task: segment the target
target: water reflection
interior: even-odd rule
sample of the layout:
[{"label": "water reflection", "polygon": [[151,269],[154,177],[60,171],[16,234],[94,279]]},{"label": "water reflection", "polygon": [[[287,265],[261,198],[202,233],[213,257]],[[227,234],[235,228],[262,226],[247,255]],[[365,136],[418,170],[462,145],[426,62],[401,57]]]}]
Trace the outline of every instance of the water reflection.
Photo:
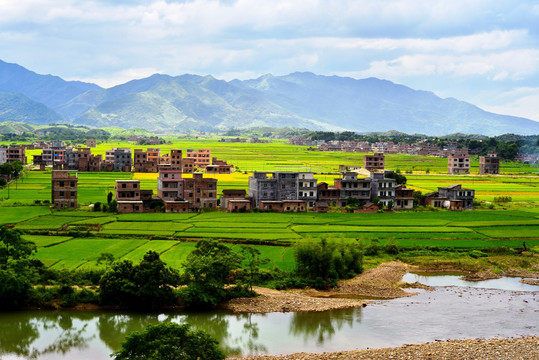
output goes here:
[{"label": "water reflection", "polygon": [[306,312],[293,313],[290,326],[290,333],[298,337],[303,337],[304,341],[311,339],[316,339],[317,345],[322,345],[327,341],[331,341],[336,332],[342,329],[345,324],[352,329],[354,322],[361,323],[361,308],[351,309],[336,311],[314,312],[316,313]]},{"label": "water reflection", "polygon": [[[8,317],[0,322],[0,354],[14,354],[29,359],[36,359],[44,356],[48,354],[59,354],[64,355],[74,349],[82,350],[86,348],[88,341],[95,337],[93,335],[85,336],[86,329],[89,324],[79,323],[74,323],[75,318],[71,314],[52,312],[39,313],[27,312],[17,312],[9,314],[2,314]],[[47,334],[46,341],[39,343],[42,334]]]}]

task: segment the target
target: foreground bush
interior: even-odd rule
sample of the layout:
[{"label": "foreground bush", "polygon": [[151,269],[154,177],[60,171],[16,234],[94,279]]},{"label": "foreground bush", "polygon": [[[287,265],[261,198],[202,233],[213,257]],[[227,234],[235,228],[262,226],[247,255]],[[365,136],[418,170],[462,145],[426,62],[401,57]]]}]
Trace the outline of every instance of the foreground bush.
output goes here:
[{"label": "foreground bush", "polygon": [[144,331],[131,333],[122,344],[122,349],[111,355],[117,360],[153,359],[168,360],[178,359],[187,360],[196,360],[200,359],[209,360],[220,360],[225,358],[225,354],[218,346],[218,342],[204,331],[198,330],[196,331],[190,330],[189,324],[161,323],[157,325],[149,325]]}]

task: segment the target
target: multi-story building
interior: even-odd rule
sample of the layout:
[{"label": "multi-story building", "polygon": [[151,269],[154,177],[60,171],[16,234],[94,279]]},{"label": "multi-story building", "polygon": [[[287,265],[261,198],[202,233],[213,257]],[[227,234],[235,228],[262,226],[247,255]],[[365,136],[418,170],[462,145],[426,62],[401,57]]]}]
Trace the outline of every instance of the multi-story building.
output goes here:
[{"label": "multi-story building", "polygon": [[23,146],[15,146],[11,145],[6,151],[6,162],[12,162],[19,161],[23,163],[23,164],[27,164],[27,158],[25,152],[25,147]]},{"label": "multi-story building", "polygon": [[479,159],[479,174],[483,175],[488,174],[499,174],[499,171],[500,161],[496,154],[494,153],[490,153],[486,156],[480,156]]},{"label": "multi-story building", "polygon": [[301,200],[306,202],[307,206],[313,207],[317,198],[317,179],[315,179],[313,173],[305,172],[254,172],[252,177],[249,178],[249,196],[253,197],[255,206],[259,207],[261,201]]},{"label": "multi-story building", "polygon": [[148,203],[152,198],[152,190],[140,190],[140,180],[116,180],[115,193],[115,197],[117,204],[117,213],[141,213],[148,209],[144,202]]},{"label": "multi-story building", "polygon": [[86,147],[91,148],[95,148],[96,146],[96,139],[87,139],[86,142]]},{"label": "multi-story building", "polygon": [[131,151],[130,148],[117,148],[115,149],[114,150],[114,170],[118,170],[127,172],[131,171],[132,163]]},{"label": "multi-story building", "polygon": [[51,202],[55,208],[61,209],[72,208],[78,208],[77,198],[78,192],[77,188],[78,182],[77,172],[69,170],[52,170],[51,187]]},{"label": "multi-story building", "polygon": [[134,166],[135,172],[153,173],[158,172],[159,156],[159,149],[148,149],[146,152],[141,149],[134,149]]},{"label": "multi-story building", "polygon": [[371,200],[377,199],[380,205],[384,206],[388,206],[390,203],[395,204],[395,186],[396,180],[391,178],[385,178],[386,173],[376,172],[378,173],[372,173],[370,177],[363,180],[370,181],[371,185]]},{"label": "multi-story building", "polygon": [[364,168],[369,171],[378,170],[383,170],[385,165],[385,158],[383,153],[375,153],[372,155],[364,155],[364,159],[363,160]]},{"label": "multi-story building", "polygon": [[192,178],[184,178],[184,197],[190,204],[192,209],[198,210],[205,208],[217,208],[217,179],[204,178],[202,173],[194,173]]},{"label": "multi-story building", "polygon": [[413,205],[414,198],[413,194],[414,190],[413,189],[409,189],[404,185],[397,185],[395,188],[395,198],[394,209],[396,210],[409,209],[413,209]]},{"label": "multi-story building", "polygon": [[0,165],[6,163],[7,161],[7,149],[5,148],[0,147]]},{"label": "multi-story building", "polygon": [[338,205],[342,207],[346,206],[349,198],[357,199],[361,205],[367,202],[371,199],[371,182],[369,178],[363,179],[358,178],[358,174],[354,172],[345,172],[341,179],[334,179],[335,188],[340,189],[339,200]]},{"label": "multi-story building", "polygon": [[473,209],[473,201],[475,193],[474,189],[464,189],[459,183],[448,187],[439,187],[437,192],[433,192],[425,195],[423,202],[423,205],[427,205],[435,207],[444,208],[451,210]]},{"label": "multi-story building", "polygon": [[234,170],[234,166],[232,165],[227,164],[227,162],[223,160],[218,160],[215,156],[214,158],[213,156],[211,165],[207,165],[205,169],[207,174],[229,174],[233,172]]},{"label": "multi-story building", "polygon": [[179,170],[163,170],[159,172],[157,187],[158,197],[165,201],[184,200],[184,180],[182,177],[182,172]]},{"label": "multi-story building", "polygon": [[448,174],[469,174],[470,170],[470,159],[469,155],[462,155],[450,154],[448,157]]},{"label": "multi-story building", "polygon": [[187,149],[186,156],[187,159],[194,159],[194,165],[199,169],[205,169],[206,167],[207,166],[211,164],[211,150],[209,149],[200,149],[197,151],[192,150],[194,149]]}]

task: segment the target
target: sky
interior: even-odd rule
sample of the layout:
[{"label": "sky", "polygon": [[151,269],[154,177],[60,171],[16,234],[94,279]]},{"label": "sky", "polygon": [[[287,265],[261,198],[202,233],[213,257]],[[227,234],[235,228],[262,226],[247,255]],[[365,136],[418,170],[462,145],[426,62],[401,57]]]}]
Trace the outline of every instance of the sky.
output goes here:
[{"label": "sky", "polygon": [[322,75],[346,76],[358,79],[370,77],[385,79],[417,89],[431,91],[441,97],[452,97],[469,102],[489,111],[539,120],[539,0],[213,0],[93,0],[0,0],[0,60],[16,63],[40,74],[53,74],[68,80],[81,80],[109,87],[157,73],[175,76],[187,73],[213,76],[223,80],[256,78],[265,74],[283,75],[298,71],[307,71]]}]

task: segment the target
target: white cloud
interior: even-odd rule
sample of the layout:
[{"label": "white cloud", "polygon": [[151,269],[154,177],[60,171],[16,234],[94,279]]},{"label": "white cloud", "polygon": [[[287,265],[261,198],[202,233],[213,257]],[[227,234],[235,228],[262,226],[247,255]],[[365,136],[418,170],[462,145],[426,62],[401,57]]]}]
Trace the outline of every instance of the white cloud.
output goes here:
[{"label": "white cloud", "polygon": [[539,88],[528,88],[519,88],[499,94],[489,94],[492,96],[486,96],[482,99],[478,99],[478,101],[484,100],[484,104],[480,105],[483,109],[500,114],[508,114],[528,118],[539,122]]},{"label": "white cloud", "polygon": [[402,78],[412,76],[441,75],[448,75],[470,77],[486,76],[493,80],[500,80],[508,78],[515,80],[537,73],[539,69],[539,49],[522,49],[495,53],[480,53],[468,55],[420,54],[406,55],[390,60],[373,61],[368,70],[362,72],[362,76],[381,76],[389,78]]},{"label": "white cloud", "polygon": [[157,73],[160,73],[160,71],[154,68],[132,68],[113,73],[104,77],[71,78],[66,78],[66,80],[75,80],[93,83],[105,88],[108,88],[125,83],[132,80],[145,78]]}]

